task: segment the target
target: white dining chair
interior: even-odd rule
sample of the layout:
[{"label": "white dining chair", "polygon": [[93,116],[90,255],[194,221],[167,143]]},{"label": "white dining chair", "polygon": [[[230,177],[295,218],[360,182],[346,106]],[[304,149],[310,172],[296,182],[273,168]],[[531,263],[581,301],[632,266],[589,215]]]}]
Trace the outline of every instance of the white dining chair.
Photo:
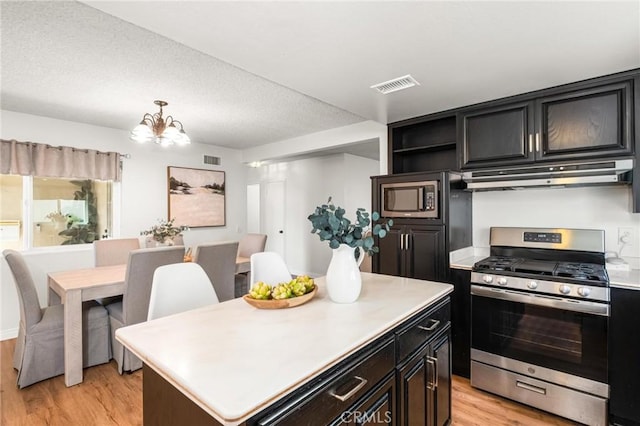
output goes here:
[{"label": "white dining chair", "polygon": [[282,282],[286,282],[290,281],[292,277],[285,262],[279,254],[275,252],[262,252],[251,255],[251,270],[250,274],[251,280],[251,284],[250,289],[257,282],[261,281],[270,285],[274,285]]},{"label": "white dining chair", "polygon": [[150,320],[214,304],[219,302],[216,292],[203,268],[195,263],[169,264],[158,268],[154,272],[147,319]]}]

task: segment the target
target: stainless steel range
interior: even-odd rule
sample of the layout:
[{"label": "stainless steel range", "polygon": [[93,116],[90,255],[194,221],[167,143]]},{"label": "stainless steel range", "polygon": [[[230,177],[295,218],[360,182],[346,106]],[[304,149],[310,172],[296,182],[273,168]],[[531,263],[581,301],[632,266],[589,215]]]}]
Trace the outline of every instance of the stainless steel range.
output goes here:
[{"label": "stainless steel range", "polygon": [[609,289],[604,257],[604,231],[597,230],[524,228],[491,228],[490,243],[490,256],[474,265],[471,276],[472,321],[471,362],[471,385],[588,425],[608,425],[607,405],[609,394],[607,340],[609,308]]}]

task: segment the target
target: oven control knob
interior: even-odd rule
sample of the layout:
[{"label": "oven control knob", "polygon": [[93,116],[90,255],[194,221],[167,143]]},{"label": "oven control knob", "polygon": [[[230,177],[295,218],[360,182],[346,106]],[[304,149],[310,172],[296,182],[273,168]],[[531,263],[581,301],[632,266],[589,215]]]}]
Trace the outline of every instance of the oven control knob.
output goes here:
[{"label": "oven control knob", "polygon": [[482,280],[486,283],[492,283],[493,281],[493,277],[489,275],[484,275],[482,278]]},{"label": "oven control knob", "polygon": [[501,277],[497,279],[497,283],[502,286],[508,285],[507,284],[507,278],[503,277]]},{"label": "oven control knob", "polygon": [[577,291],[579,295],[583,297],[587,297],[590,295],[591,289],[586,287],[579,287]]},{"label": "oven control knob", "polygon": [[538,283],[535,281],[530,281],[527,285],[528,288],[531,289],[536,289],[538,287]]},{"label": "oven control knob", "polygon": [[572,288],[567,285],[561,285],[559,288],[560,293],[564,294],[565,295],[570,293]]}]

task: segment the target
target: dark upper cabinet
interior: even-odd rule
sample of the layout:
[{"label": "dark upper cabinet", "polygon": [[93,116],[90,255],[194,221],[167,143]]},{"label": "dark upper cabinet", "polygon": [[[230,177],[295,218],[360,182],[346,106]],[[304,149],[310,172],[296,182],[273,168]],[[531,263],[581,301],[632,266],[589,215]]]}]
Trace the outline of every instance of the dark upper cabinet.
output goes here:
[{"label": "dark upper cabinet", "polygon": [[638,75],[578,83],[516,97],[510,100],[501,100],[461,110],[458,117],[458,135],[461,168],[466,169],[500,166],[513,166],[535,162],[558,161],[626,156],[633,154],[634,88],[638,80]]},{"label": "dark upper cabinet", "polygon": [[490,108],[469,111],[461,114],[460,120],[461,126],[461,134],[464,141],[463,163],[465,167],[498,165],[505,164],[520,164],[534,162],[532,134],[534,123],[534,102],[523,102]]},{"label": "dark upper cabinet", "polygon": [[633,152],[632,147],[631,118],[633,94],[631,81],[617,83],[543,98],[536,101],[536,130],[538,139],[535,151],[538,158],[544,160],[566,159],[620,155],[627,155]]}]

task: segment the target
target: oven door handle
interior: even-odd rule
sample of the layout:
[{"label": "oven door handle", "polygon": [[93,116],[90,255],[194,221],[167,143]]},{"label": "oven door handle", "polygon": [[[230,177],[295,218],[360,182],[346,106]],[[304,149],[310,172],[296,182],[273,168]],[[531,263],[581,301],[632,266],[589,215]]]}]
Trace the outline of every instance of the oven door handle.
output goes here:
[{"label": "oven door handle", "polygon": [[471,295],[516,302],[547,307],[603,316],[609,316],[609,305],[604,303],[600,303],[589,301],[585,301],[533,294],[502,289],[472,285],[471,288]]}]

